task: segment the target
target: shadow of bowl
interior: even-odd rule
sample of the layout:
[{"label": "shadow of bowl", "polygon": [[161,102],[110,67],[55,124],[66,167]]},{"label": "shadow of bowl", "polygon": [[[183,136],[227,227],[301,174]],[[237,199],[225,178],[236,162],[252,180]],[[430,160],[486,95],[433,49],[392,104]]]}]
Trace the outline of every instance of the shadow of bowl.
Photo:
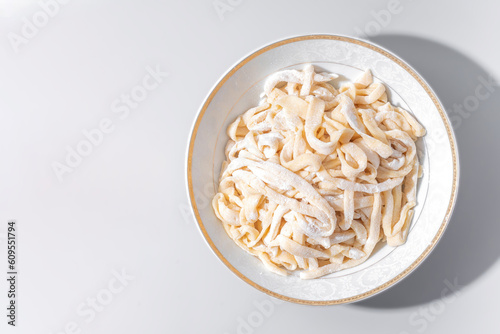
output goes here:
[{"label": "shadow of bowl", "polygon": [[407,35],[379,35],[369,40],[392,51],[406,61],[418,71],[434,90],[443,104],[453,125],[457,139],[460,158],[460,188],[454,213],[447,230],[436,248],[426,261],[407,278],[387,291],[371,298],[352,305],[357,307],[388,308],[407,307],[429,302],[454,292],[446,286],[454,283],[460,289],[470,284],[488,270],[500,258],[500,225],[498,212],[500,183],[496,168],[500,163],[500,150],[497,144],[500,140],[500,132],[497,127],[500,122],[500,88],[487,71],[474,61],[456,50],[435,41]]}]

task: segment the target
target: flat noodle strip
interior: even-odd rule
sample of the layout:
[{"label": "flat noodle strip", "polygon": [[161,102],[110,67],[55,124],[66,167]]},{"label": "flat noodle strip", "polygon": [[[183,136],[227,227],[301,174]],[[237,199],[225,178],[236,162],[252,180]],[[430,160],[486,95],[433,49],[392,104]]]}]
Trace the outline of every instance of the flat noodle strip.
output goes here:
[{"label": "flat noodle strip", "polygon": [[211,201],[215,214],[222,221],[225,231],[239,247],[258,258],[269,271],[282,276],[299,269],[301,279],[312,279],[355,266],[367,260],[380,240],[386,240],[388,245],[397,246],[404,243],[408,235],[416,204],[417,179],[423,174],[418,160],[415,140],[425,134],[425,130],[409,112],[388,102],[385,86],[381,83],[374,83],[372,74],[368,69],[352,83],[347,83],[337,90],[330,82],[338,76],[330,73],[315,73],[313,65],[306,65],[303,71],[289,70],[278,72],[270,76],[264,87],[266,101],[235,119],[227,129],[229,139],[225,149],[226,159],[222,166],[218,192]]}]

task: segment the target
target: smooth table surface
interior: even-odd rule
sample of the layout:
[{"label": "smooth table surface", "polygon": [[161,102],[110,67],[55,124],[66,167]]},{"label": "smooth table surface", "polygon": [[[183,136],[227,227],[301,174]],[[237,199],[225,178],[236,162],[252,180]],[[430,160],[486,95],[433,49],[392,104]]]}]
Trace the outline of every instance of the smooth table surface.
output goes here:
[{"label": "smooth table surface", "polygon": [[[238,0],[196,1],[68,1],[42,0],[43,8],[35,1],[1,1],[0,6],[0,127],[2,160],[0,164],[0,266],[4,278],[7,270],[6,233],[8,219],[18,221],[18,316],[16,328],[7,325],[6,311],[0,311],[0,333],[304,333],[314,329],[326,332],[377,333],[461,333],[498,331],[500,255],[498,206],[500,183],[497,173],[500,112],[500,88],[499,3],[494,1],[457,2],[453,1],[244,1]],[[275,301],[238,279],[211,253],[201,236],[190,213],[185,188],[185,153],[191,124],[205,96],[221,75],[240,58],[261,46],[289,36],[316,33],[358,35],[365,30],[369,39],[400,55],[420,72],[440,97],[454,125],[460,153],[461,170],[460,191],[454,215],[441,242],[427,260],[403,282],[375,297],[355,304],[324,307],[304,306]],[[0,279],[0,309],[7,308],[7,280]]]}]

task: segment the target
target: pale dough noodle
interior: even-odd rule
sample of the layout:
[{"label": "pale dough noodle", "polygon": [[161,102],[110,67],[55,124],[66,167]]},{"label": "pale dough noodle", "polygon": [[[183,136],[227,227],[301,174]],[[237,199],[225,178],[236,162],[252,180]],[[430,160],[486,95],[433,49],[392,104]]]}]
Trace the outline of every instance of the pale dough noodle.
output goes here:
[{"label": "pale dough noodle", "polygon": [[288,70],[275,73],[265,83],[265,103],[249,110],[237,118],[227,129],[229,140],[225,149],[226,160],[223,164],[218,191],[212,202],[215,213],[222,222],[227,233],[237,245],[260,259],[267,269],[282,276],[299,269],[302,279],[312,279],[358,265],[368,258],[379,241],[386,241],[391,247],[405,243],[416,204],[417,179],[421,174],[415,142],[417,138],[425,135],[425,130],[409,112],[388,102],[385,85],[374,82],[370,70],[365,71],[359,78],[336,89],[330,82],[339,76],[329,73],[315,73],[313,65],[306,65],[302,71]]}]

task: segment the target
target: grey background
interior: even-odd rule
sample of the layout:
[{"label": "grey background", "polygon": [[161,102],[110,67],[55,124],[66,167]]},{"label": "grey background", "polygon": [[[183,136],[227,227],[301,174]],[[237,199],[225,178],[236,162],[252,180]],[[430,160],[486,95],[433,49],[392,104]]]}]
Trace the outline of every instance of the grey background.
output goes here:
[{"label": "grey background", "polygon": [[[482,79],[500,78],[499,9],[497,1],[400,1],[395,13],[390,1],[187,1],[72,1],[52,7],[52,16],[16,49],[11,42],[13,34],[22,35],[23,26],[42,10],[36,1],[1,1],[0,6],[0,126],[2,159],[0,168],[0,269],[6,266],[5,232],[7,219],[16,219],[19,226],[19,302],[18,327],[11,329],[1,311],[0,332],[13,333],[302,333],[313,330],[382,333],[498,332],[500,229],[498,222],[498,159],[500,87],[493,86],[488,97],[475,99],[476,91],[486,92]],[[461,171],[460,190],[455,212],[445,235],[433,253],[410,277],[391,289],[368,300],[351,305],[316,307],[282,303],[269,307],[271,298],[257,291],[230,273],[208,250],[189,212],[184,177],[185,153],[189,131],[200,104],[220,75],[244,55],[263,45],[285,37],[313,33],[332,33],[352,35],[367,29],[369,39],[398,54],[418,70],[438,94],[453,121],[460,153]],[[75,148],[84,138],[82,131],[96,128],[103,118],[109,118],[115,126],[80,164],[59,181],[51,165],[65,160],[68,146]],[[124,120],[112,111],[112,102],[141,83],[150,66],[170,73]],[[0,310],[7,304],[5,279],[0,280]],[[89,304],[94,297],[100,305],[91,320]],[[122,285],[113,277],[124,269],[128,277]],[[461,114],[453,105],[469,105]],[[256,304],[269,306],[263,312]]]}]

